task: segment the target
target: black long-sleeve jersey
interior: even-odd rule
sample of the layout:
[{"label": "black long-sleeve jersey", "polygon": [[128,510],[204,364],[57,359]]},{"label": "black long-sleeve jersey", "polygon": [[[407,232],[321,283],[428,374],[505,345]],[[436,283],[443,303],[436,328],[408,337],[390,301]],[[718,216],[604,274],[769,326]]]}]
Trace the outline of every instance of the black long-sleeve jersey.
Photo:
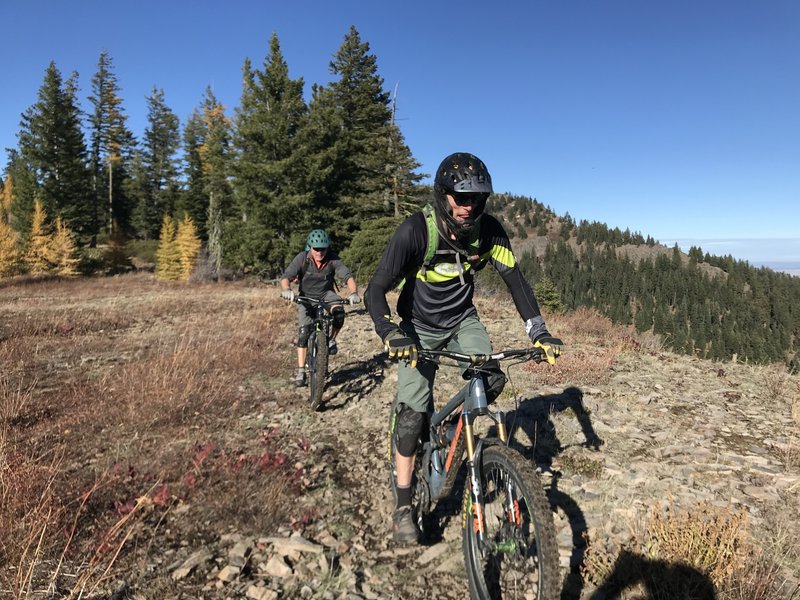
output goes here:
[{"label": "black long-sleeve jersey", "polygon": [[469,250],[462,255],[452,252],[449,244],[439,236],[437,253],[431,261],[423,267],[428,241],[428,228],[422,211],[410,215],[399,227],[391,239],[365,292],[365,302],[380,339],[397,326],[392,320],[385,294],[405,278],[405,282],[398,301],[397,312],[403,320],[410,320],[416,327],[430,331],[449,331],[467,317],[477,313],[473,301],[475,272],[490,262],[508,286],[516,307],[524,322],[540,315],[539,306],[531,287],[522,275],[512,251],[508,236],[500,223],[492,215],[485,214],[480,220],[480,232],[477,242],[477,254]]}]

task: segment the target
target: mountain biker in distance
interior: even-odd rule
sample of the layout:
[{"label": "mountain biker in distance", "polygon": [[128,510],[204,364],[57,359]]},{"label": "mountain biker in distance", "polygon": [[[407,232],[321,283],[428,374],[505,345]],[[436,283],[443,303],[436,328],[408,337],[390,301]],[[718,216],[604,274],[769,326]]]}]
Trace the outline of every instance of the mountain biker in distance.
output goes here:
[{"label": "mountain biker in distance", "polygon": [[[350,270],[330,247],[331,243],[328,235],[323,229],[314,229],[307,236],[306,249],[295,256],[280,279],[281,297],[292,303],[298,295],[290,288],[290,282],[297,279],[299,283],[299,295],[329,301],[334,301],[340,298],[334,291],[336,278],[345,283],[350,293],[348,299],[351,304],[358,304],[360,300],[356,281]],[[297,387],[305,386],[306,382],[306,367],[307,344],[311,331],[312,317],[303,303],[298,305],[297,371],[294,382]],[[345,320],[344,307],[340,304],[331,307],[332,327],[329,343],[329,355],[337,354],[338,349],[335,339]]]},{"label": "mountain biker in distance", "polygon": [[[418,439],[433,408],[433,388],[436,366],[426,361],[417,365],[418,347],[436,350],[444,349],[471,354],[491,354],[491,342],[473,304],[474,274],[488,263],[492,264],[507,285],[533,345],[543,349],[549,363],[554,364],[563,343],[548,332],[533,290],[522,274],[512,251],[508,235],[498,220],[484,212],[487,199],[493,191],[491,177],[484,163],[471,153],[454,153],[443,160],[434,177],[434,207],[410,215],[394,233],[365,292],[365,302],[375,327],[391,358],[406,359],[398,364],[398,408],[396,428],[396,504],[393,516],[393,539],[401,543],[417,542],[419,534],[411,509],[411,484]],[[488,363],[483,376],[488,399],[491,403],[503,389],[506,379],[498,364]],[[401,320],[398,326],[392,319],[385,294],[403,280],[404,284],[396,306]],[[428,240],[430,234],[437,236],[435,256],[429,261]]]}]

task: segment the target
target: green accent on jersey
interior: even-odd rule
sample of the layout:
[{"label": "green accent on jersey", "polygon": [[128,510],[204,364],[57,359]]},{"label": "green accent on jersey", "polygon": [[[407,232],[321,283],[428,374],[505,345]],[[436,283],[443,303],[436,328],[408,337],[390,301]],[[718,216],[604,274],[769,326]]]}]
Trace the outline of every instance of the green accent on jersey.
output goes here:
[{"label": "green accent on jersey", "polygon": [[492,257],[498,262],[509,268],[513,268],[516,264],[514,255],[512,251],[505,247],[496,245],[492,248],[491,253]]},{"label": "green accent on jersey", "polygon": [[[435,211],[431,205],[427,204],[422,209],[427,229],[427,246],[423,261],[416,275],[417,278],[427,282],[440,282],[460,276],[460,273],[448,274],[435,273],[430,275],[426,272],[431,268],[433,260],[437,253],[439,241],[439,232],[436,222]],[[480,243],[480,225],[471,232],[468,244],[469,256],[466,251],[462,256],[468,259],[463,265],[464,271],[474,268],[480,269],[486,264],[486,259],[491,253],[481,257],[477,256]],[[438,252],[440,253],[459,254],[456,250],[449,249]],[[396,289],[401,290],[407,280],[403,277]]]}]

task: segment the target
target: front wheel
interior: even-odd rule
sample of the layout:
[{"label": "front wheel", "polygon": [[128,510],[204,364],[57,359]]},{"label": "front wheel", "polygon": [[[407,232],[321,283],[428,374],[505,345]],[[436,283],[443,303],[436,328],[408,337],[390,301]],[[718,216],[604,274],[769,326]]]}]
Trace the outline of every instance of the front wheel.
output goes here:
[{"label": "front wheel", "polygon": [[484,544],[478,538],[476,516],[479,512],[473,507],[469,483],[465,491],[464,506],[463,550],[472,600],[520,598],[534,598],[538,600],[554,600],[560,596],[558,554],[553,517],[539,477],[520,454],[504,446],[488,446],[483,452],[479,471],[483,496]]},{"label": "front wheel", "polygon": [[328,369],[328,348],[326,335],[318,331],[312,333],[309,339],[308,352],[308,371],[311,407],[315,411],[320,405],[322,400]]}]

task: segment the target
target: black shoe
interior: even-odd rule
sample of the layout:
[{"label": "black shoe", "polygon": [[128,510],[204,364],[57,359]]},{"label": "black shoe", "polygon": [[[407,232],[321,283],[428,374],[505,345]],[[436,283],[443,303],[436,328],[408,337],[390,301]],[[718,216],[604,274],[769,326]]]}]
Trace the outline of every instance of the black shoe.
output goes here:
[{"label": "black shoe", "polygon": [[328,354],[331,355],[336,355],[338,352],[338,347],[334,339],[329,342],[328,349]]},{"label": "black shoe", "polygon": [[404,544],[417,543],[419,536],[419,532],[413,516],[412,508],[409,506],[404,506],[395,510],[393,517],[393,541]]}]

